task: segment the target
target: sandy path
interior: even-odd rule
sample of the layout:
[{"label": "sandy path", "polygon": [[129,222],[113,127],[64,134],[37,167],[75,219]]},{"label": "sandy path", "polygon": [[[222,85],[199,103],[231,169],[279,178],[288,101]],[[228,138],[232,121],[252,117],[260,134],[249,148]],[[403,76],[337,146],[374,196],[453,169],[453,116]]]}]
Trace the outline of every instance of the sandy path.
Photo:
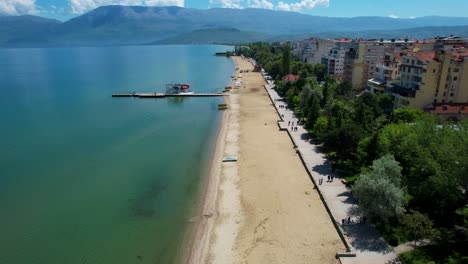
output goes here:
[{"label": "sandy path", "polygon": [[[242,88],[233,90],[230,97],[230,107],[225,138],[224,155],[237,155],[240,160],[236,163],[223,163],[220,170],[214,226],[209,234],[209,240],[202,263],[336,263],[335,253],[344,249],[336,231],[295,150],[287,134],[278,130],[277,123],[278,117],[263,87],[265,83],[259,73],[241,73]],[[234,56],[235,64],[242,70],[252,70],[252,65],[246,60]]]}]

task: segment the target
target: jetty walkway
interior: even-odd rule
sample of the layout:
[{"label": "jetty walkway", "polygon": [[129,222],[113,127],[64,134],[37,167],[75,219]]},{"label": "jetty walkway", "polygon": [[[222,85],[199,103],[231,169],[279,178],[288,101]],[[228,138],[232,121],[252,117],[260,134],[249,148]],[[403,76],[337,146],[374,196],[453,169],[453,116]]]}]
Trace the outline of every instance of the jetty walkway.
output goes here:
[{"label": "jetty walkway", "polygon": [[222,93],[203,93],[183,94],[175,94],[155,93],[118,93],[116,94],[112,94],[112,97],[128,97],[149,98],[154,98],[175,97],[214,97],[227,96],[230,94]]},{"label": "jetty walkway", "polygon": [[[281,130],[287,131],[301,159],[316,187],[346,247],[348,252],[337,253],[337,256],[342,264],[379,264],[400,263],[392,247],[390,247],[371,223],[362,224],[358,223],[362,216],[359,213],[357,202],[352,196],[350,190],[342,183],[340,178],[336,178],[332,181],[328,181],[328,176],[331,175],[331,165],[320,150],[320,146],[310,143],[309,135],[302,125],[297,125],[298,120],[292,111],[288,109],[284,99],[275,91],[273,82],[269,81],[265,88],[281,119],[278,123]],[[288,122],[294,122],[294,126],[297,130],[292,131],[290,126],[288,126]],[[348,217],[351,221],[348,225]],[[319,181],[324,181],[320,185]],[[344,218],[345,224],[342,223]]]}]

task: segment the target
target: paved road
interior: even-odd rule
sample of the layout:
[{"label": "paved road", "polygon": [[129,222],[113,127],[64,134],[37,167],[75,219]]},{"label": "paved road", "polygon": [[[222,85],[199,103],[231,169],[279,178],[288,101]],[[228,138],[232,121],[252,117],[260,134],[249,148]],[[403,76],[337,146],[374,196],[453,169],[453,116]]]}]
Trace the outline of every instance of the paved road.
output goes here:
[{"label": "paved road", "polygon": [[[323,179],[323,183],[317,186],[323,197],[334,219],[338,224],[350,248],[350,251],[356,253],[356,257],[346,257],[340,258],[341,263],[346,264],[373,264],[400,263],[393,249],[382,238],[377,230],[368,222],[364,225],[358,223],[361,216],[356,201],[352,196],[349,189],[337,178],[332,181],[328,181],[327,175],[331,175],[331,166],[318,146],[310,143],[307,131],[301,126],[297,126],[297,119],[292,111],[286,108],[287,105],[274,89],[274,85],[270,82],[265,87],[277,110],[282,119],[279,123],[281,129],[287,129],[292,139],[304,161],[315,182],[319,184],[319,179]],[[293,122],[297,127],[297,131],[292,131],[290,126],[288,126],[288,122]],[[342,219],[346,219],[346,224],[342,226]],[[347,224],[347,218],[351,218],[351,223]]]}]

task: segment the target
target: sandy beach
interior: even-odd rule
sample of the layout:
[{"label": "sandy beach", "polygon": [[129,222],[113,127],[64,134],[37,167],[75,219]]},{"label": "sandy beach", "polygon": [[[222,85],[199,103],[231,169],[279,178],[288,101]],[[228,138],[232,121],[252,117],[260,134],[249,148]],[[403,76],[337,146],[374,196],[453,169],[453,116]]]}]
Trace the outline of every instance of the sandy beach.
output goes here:
[{"label": "sandy beach", "polygon": [[[214,161],[206,190],[205,201],[201,218],[195,232],[195,242],[190,253],[189,263],[337,263],[335,256],[336,251],[343,251],[344,247],[310,179],[293,147],[287,133],[279,131],[277,123],[279,118],[263,86],[265,83],[260,73],[240,73],[245,70],[252,71],[253,65],[246,59],[233,57],[237,69],[235,75],[242,83],[240,89],[233,89],[228,99],[229,110],[225,112],[216,148]],[[228,163],[220,163],[223,156],[238,156],[238,162]]]}]

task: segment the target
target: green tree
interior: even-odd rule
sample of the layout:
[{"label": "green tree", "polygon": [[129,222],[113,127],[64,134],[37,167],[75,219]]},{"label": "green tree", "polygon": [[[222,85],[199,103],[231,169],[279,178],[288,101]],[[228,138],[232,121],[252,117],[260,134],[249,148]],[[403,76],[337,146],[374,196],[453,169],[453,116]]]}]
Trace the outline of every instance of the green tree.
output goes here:
[{"label": "green tree", "polygon": [[392,218],[399,216],[404,212],[404,205],[405,203],[404,192],[401,186],[401,168],[393,156],[388,155],[374,161],[370,171],[363,172],[354,185],[352,190],[359,201],[359,205],[365,214],[372,217],[377,218],[385,222]]},{"label": "green tree", "polygon": [[325,68],[326,67],[322,64],[318,64],[314,66],[313,71],[314,74],[319,82],[324,81],[326,73]]},{"label": "green tree", "polygon": [[314,94],[313,94],[310,99],[309,102],[308,113],[306,123],[306,128],[308,129],[312,129],[320,115],[320,107],[319,98]]},{"label": "green tree", "polygon": [[[361,127],[355,124],[347,123],[341,126],[343,127],[333,129],[328,132],[324,140],[325,146],[328,150],[336,152],[338,156],[341,160],[345,160],[353,158],[355,154],[358,143],[362,139],[364,135]],[[330,123],[333,123],[328,119],[328,124],[329,128],[331,127]]]},{"label": "green tree", "polygon": [[336,88],[335,91],[335,95],[340,96],[350,96],[352,92],[352,86],[350,82],[348,81],[344,81],[340,83],[339,83]]},{"label": "green tree", "polygon": [[390,120],[394,123],[401,123],[399,122],[406,123],[412,123],[418,120],[421,120],[423,116],[425,116],[424,112],[418,109],[410,108],[402,107],[404,108],[400,108],[396,109],[392,112]]},{"label": "green tree", "polygon": [[291,57],[291,49],[289,45],[285,45],[283,48],[282,57],[282,74],[285,75],[289,74],[290,73]]},{"label": "green tree", "polygon": [[322,141],[326,134],[328,126],[328,121],[327,117],[323,116],[320,116],[316,121],[312,131],[312,133],[315,139],[319,141]]},{"label": "green tree", "polygon": [[403,214],[400,218],[400,224],[402,225],[403,233],[405,234],[406,238],[410,240],[416,242],[422,239],[433,239],[436,235],[436,231],[433,227],[433,222],[425,215],[419,212],[414,210],[410,210],[409,213]]}]

